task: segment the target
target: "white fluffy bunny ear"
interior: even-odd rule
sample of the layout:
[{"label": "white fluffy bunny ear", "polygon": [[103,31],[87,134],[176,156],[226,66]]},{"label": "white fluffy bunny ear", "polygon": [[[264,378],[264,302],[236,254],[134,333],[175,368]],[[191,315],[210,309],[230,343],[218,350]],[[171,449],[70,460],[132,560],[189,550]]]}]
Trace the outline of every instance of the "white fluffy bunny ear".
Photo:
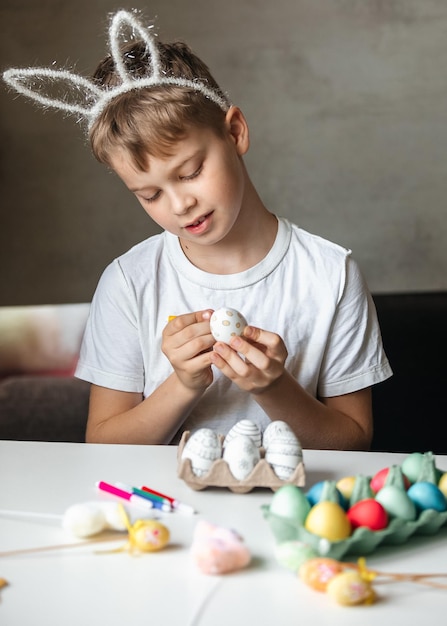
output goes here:
[{"label": "white fluffy bunny ear", "polygon": [[[5,82],[19,93],[28,97],[45,107],[52,107],[68,113],[75,113],[86,119],[90,127],[110,101],[121,94],[137,89],[150,88],[156,86],[173,85],[198,92],[213,102],[226,113],[230,106],[229,100],[217,90],[211,88],[199,77],[193,80],[177,76],[166,76],[162,70],[157,44],[151,26],[147,28],[137,19],[136,15],[121,9],[112,18],[109,29],[109,39],[110,51],[117,71],[121,79],[121,84],[109,89],[102,89],[91,80],[67,70],[58,70],[50,68],[37,68],[9,69],[2,74]],[[142,40],[145,44],[152,72],[142,77],[133,76],[126,68],[121,49],[121,44],[134,40]]]},{"label": "white fluffy bunny ear", "polygon": [[70,113],[76,113],[88,118],[93,104],[100,98],[103,92],[89,80],[81,76],[74,74],[67,70],[53,70],[49,68],[24,68],[20,69],[12,68],[3,73],[3,77],[6,83],[20,93],[34,100],[45,107],[50,107]]},{"label": "white fluffy bunny ear", "polygon": [[130,39],[144,41],[148,53],[150,58],[152,69],[152,74],[147,77],[155,80],[161,76],[159,54],[153,36],[150,32],[149,28],[144,28],[136,18],[130,13],[124,10],[120,10],[113,16],[109,31],[109,48],[116,68],[124,85],[134,80],[127,70],[124,63],[121,51],[121,47],[123,43],[127,43]]}]

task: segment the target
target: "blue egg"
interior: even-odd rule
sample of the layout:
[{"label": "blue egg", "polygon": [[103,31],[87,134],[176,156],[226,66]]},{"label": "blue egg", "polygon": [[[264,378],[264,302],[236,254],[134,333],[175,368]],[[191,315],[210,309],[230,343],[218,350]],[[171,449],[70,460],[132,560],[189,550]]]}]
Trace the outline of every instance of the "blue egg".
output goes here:
[{"label": "blue egg", "polygon": [[420,511],[428,509],[434,509],[435,511],[442,512],[447,510],[447,499],[439,488],[431,482],[420,481],[415,483],[408,489],[407,494],[409,498],[413,501],[417,509]]},{"label": "blue egg", "polygon": [[[323,490],[325,486],[326,481],[321,481],[316,483],[307,491],[306,496],[312,506],[320,502]],[[346,499],[338,488],[335,488],[335,493],[338,499],[338,503],[343,509],[347,510],[349,505]]]}]

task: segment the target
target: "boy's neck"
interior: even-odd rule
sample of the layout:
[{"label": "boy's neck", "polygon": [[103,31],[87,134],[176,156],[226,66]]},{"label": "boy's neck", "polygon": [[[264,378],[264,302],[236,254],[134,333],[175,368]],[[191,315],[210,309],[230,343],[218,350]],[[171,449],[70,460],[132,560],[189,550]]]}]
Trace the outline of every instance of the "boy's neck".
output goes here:
[{"label": "boy's neck", "polygon": [[212,246],[193,246],[188,242],[180,239],[180,244],[184,253],[192,264],[204,271],[214,274],[234,274],[242,272],[254,266],[267,256],[275,241],[278,227],[277,218],[265,208],[258,198],[252,211],[242,211],[229,236],[222,241]]}]

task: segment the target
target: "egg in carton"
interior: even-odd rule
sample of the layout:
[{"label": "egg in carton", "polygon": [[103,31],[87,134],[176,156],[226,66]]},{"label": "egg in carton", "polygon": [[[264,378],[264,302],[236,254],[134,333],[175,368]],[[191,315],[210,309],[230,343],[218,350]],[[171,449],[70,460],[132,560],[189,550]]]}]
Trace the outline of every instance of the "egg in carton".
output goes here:
[{"label": "egg in carton", "polygon": [[[284,468],[286,464],[282,458],[280,463],[272,466],[266,459],[266,451],[263,446],[258,446],[260,432],[251,429],[247,423],[242,424],[238,422],[229,432],[227,436],[217,435],[222,447],[222,456],[210,462],[208,472],[198,475],[193,466],[193,462],[188,451],[191,439],[195,439],[197,431],[191,434],[189,430],[183,433],[178,450],[178,476],[184,480],[193,490],[201,490],[207,487],[225,487],[236,493],[246,493],[258,487],[268,488],[275,491],[285,484],[293,484],[297,486],[305,486],[305,474],[301,448],[299,447],[301,454],[297,453],[296,445],[293,451],[296,464],[292,468],[292,463],[289,458],[289,466],[286,479],[279,476],[285,476],[284,472],[278,471],[278,467]],[[247,433],[247,429],[251,431],[252,439]],[[276,442],[273,436],[272,443]],[[248,422],[247,419],[240,422]]]}]

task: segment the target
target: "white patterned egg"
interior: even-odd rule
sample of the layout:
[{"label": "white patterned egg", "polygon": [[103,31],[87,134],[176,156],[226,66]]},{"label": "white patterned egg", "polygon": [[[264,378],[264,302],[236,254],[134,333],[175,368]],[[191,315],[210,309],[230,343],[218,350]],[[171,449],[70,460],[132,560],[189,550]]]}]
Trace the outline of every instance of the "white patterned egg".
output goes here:
[{"label": "white patterned egg", "polygon": [[263,446],[266,450],[269,447],[269,443],[278,436],[289,435],[298,442],[298,441],[293,431],[289,425],[285,422],[280,420],[276,420],[269,423],[269,424],[264,431],[263,436]]},{"label": "white patterned egg", "polygon": [[247,325],[247,323],[243,315],[236,310],[228,307],[217,309],[211,316],[210,323],[211,332],[216,341],[220,341],[228,344],[233,336],[240,336]]},{"label": "white patterned egg", "polygon": [[271,466],[276,475],[282,480],[287,480],[294,472],[299,463],[303,461],[302,449],[297,439],[293,433],[285,433],[276,436],[275,438],[271,439],[265,453],[265,459]]},{"label": "white patterned egg", "polygon": [[260,447],[262,438],[261,432],[258,426],[252,421],[247,419],[244,419],[237,422],[233,426],[227,434],[224,440],[224,447],[234,438],[239,435],[244,435],[250,437],[253,441],[257,447]]},{"label": "white patterned egg", "polygon": [[247,478],[260,460],[260,450],[252,440],[247,435],[238,435],[225,446],[223,454],[223,458],[227,463],[230,471],[236,480],[243,480]]},{"label": "white patterned egg", "polygon": [[212,429],[206,428],[201,428],[191,434],[186,442],[182,452],[182,459],[189,459],[191,464],[192,471],[196,476],[201,477],[207,474],[214,462],[222,456],[222,447],[221,442],[218,436]]}]

